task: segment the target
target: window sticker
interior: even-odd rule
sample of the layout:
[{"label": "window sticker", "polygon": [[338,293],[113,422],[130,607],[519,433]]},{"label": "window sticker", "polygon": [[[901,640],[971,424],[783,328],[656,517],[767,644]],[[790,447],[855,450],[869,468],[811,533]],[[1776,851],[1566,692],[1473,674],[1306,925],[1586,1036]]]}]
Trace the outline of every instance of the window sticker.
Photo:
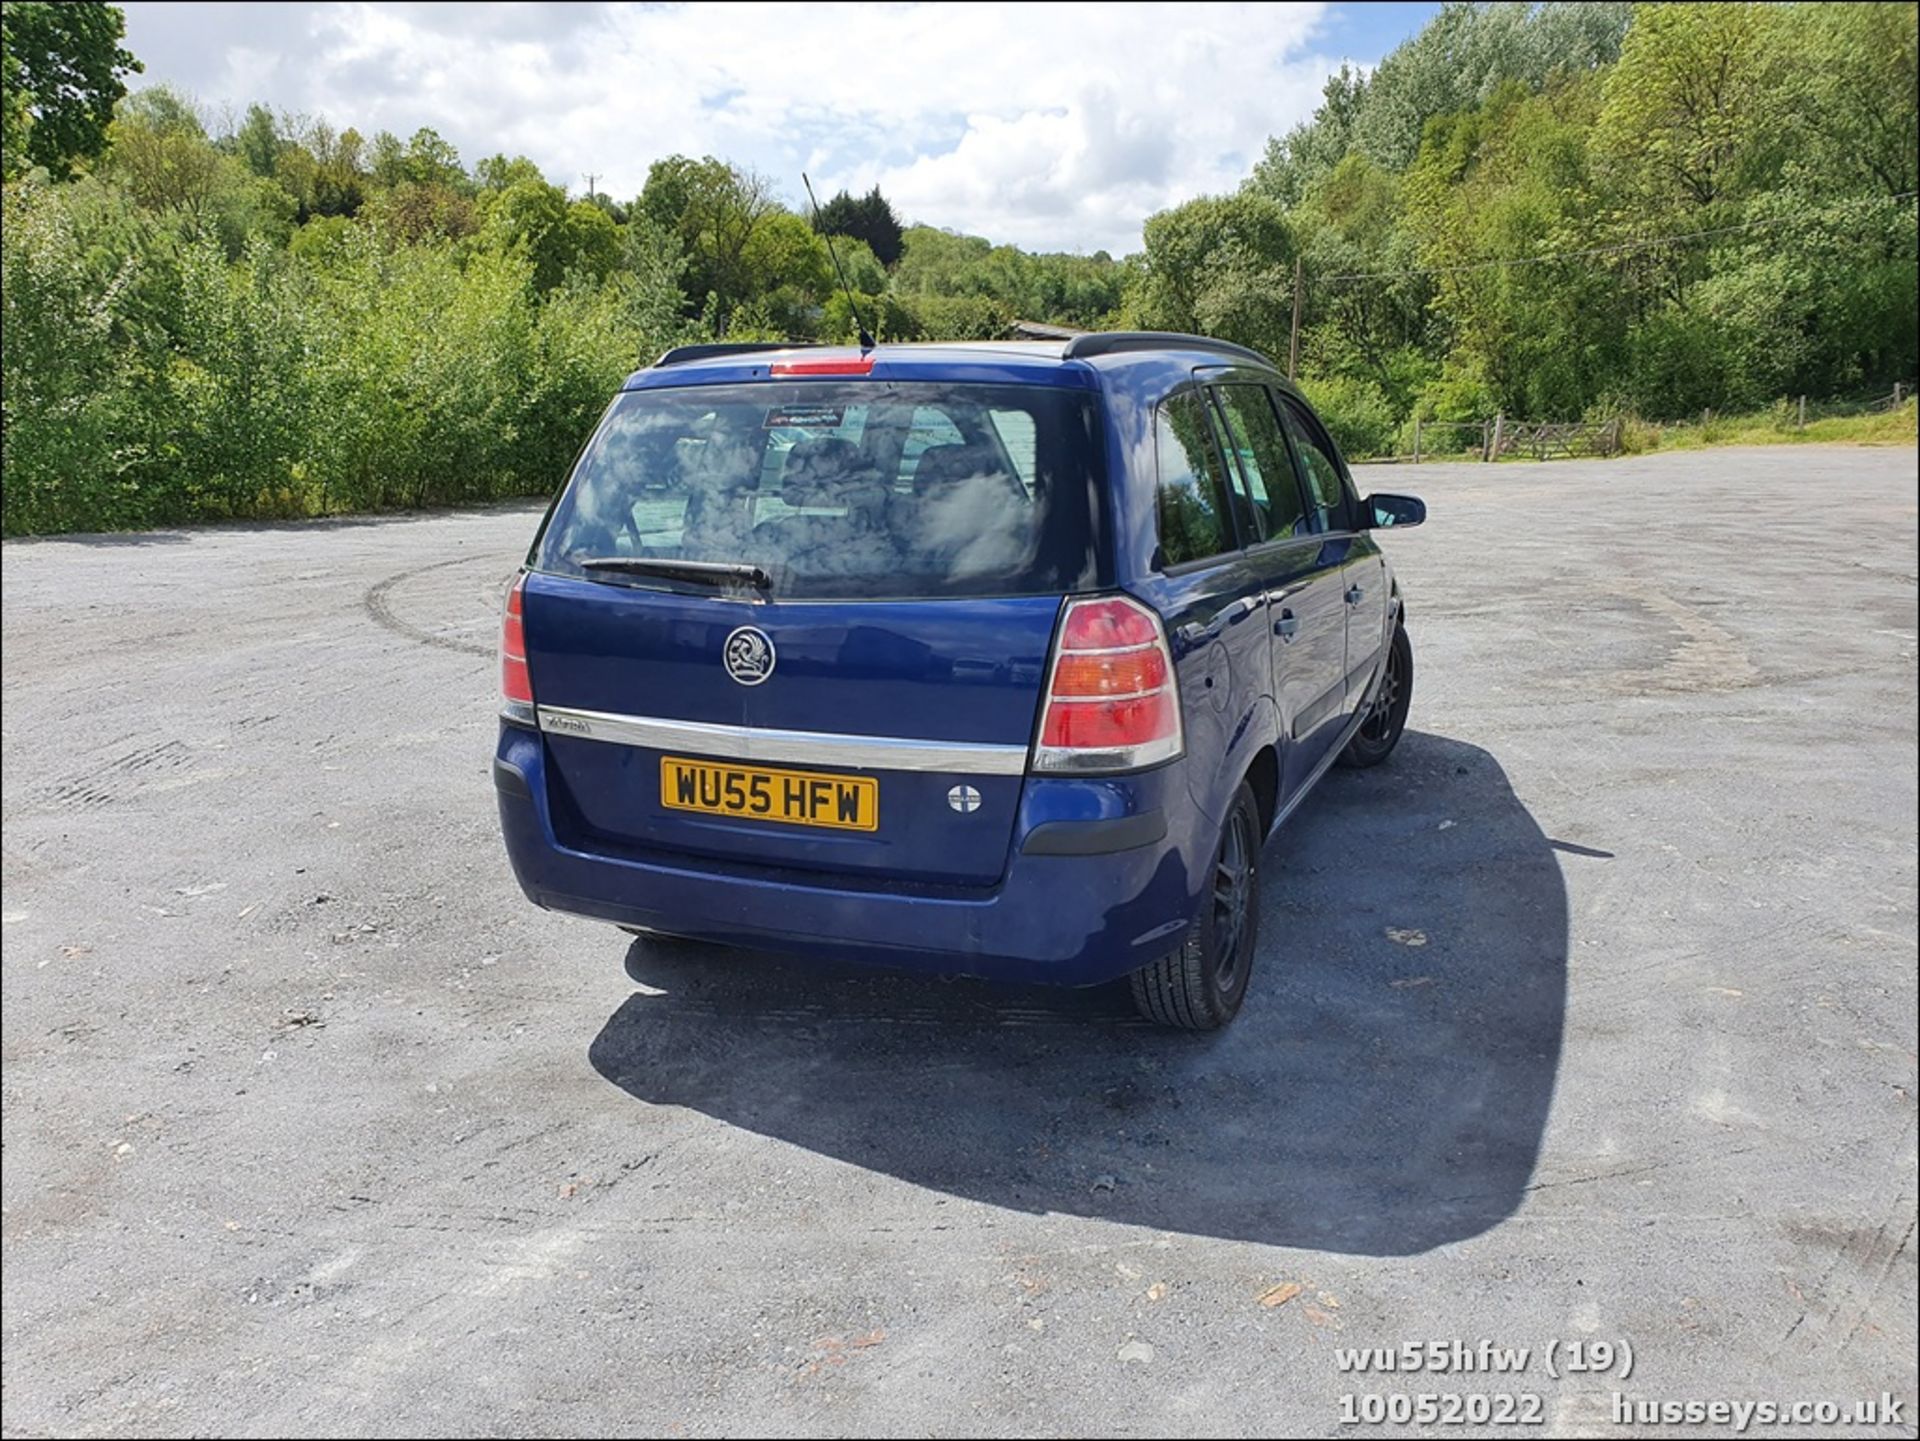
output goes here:
[{"label": "window sticker", "polygon": [[763,428],[771,429],[788,427],[810,429],[837,429],[842,425],[845,407],[830,405],[795,405],[771,408],[767,413]]}]

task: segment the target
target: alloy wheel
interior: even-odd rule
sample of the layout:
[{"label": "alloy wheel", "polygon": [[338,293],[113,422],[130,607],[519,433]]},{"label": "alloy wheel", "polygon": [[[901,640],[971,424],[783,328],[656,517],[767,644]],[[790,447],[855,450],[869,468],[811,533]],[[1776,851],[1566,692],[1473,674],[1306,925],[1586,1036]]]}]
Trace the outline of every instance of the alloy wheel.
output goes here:
[{"label": "alloy wheel", "polygon": [[1231,991],[1237,980],[1243,940],[1249,921],[1250,882],[1257,855],[1251,820],[1244,810],[1236,810],[1230,819],[1216,864],[1213,891],[1214,915],[1215,980],[1221,991]]}]

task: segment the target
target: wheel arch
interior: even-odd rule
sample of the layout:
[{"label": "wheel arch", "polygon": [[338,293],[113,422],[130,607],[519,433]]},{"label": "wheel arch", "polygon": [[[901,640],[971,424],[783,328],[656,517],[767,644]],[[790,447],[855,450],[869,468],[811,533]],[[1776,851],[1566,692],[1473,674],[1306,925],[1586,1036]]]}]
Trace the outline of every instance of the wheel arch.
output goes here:
[{"label": "wheel arch", "polygon": [[1259,810],[1260,831],[1263,838],[1271,834],[1279,803],[1280,767],[1277,747],[1271,742],[1261,748],[1251,759],[1244,775],[1244,780],[1252,790]]}]

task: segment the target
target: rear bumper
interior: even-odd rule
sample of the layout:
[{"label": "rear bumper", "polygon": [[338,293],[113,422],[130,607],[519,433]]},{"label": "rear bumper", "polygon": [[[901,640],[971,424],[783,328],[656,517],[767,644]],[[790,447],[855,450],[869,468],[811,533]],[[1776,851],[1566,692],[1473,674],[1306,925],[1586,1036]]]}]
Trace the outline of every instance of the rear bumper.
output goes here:
[{"label": "rear bumper", "polygon": [[[560,842],[550,820],[542,739],[534,732],[503,723],[493,773],[505,845],[517,879],[530,900],[549,909],[731,944],[913,970],[1065,985],[1100,984],[1146,964],[1176,944],[1197,903],[1201,861],[1211,844],[1175,764],[1117,787],[1110,781],[1047,780],[1047,787],[1082,787],[1098,792],[1084,821],[1053,818],[1026,828],[1027,849],[1016,849],[998,886],[947,892],[859,878],[857,886],[827,874],[734,867],[684,855],[615,856],[572,849]],[[1132,813],[1111,815],[1114,794],[1123,790]]]}]

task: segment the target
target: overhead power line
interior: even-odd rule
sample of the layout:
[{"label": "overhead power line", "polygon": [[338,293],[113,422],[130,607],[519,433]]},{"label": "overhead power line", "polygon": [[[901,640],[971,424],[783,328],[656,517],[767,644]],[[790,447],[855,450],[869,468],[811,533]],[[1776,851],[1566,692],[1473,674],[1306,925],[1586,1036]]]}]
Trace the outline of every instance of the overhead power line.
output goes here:
[{"label": "overhead power line", "polygon": [[[1310,278],[1317,284],[1402,278],[1412,275],[1448,275],[1549,263],[1562,260],[1602,257],[1742,232],[1768,226],[1790,223],[1803,217],[1783,216],[1762,219],[1711,229],[1653,237],[1601,246],[1440,267],[1406,267],[1390,271],[1340,274]],[[1914,200],[1920,192],[1906,192],[1889,198],[1895,201]],[[1838,213],[1840,207],[1830,207],[1823,215]]]}]

